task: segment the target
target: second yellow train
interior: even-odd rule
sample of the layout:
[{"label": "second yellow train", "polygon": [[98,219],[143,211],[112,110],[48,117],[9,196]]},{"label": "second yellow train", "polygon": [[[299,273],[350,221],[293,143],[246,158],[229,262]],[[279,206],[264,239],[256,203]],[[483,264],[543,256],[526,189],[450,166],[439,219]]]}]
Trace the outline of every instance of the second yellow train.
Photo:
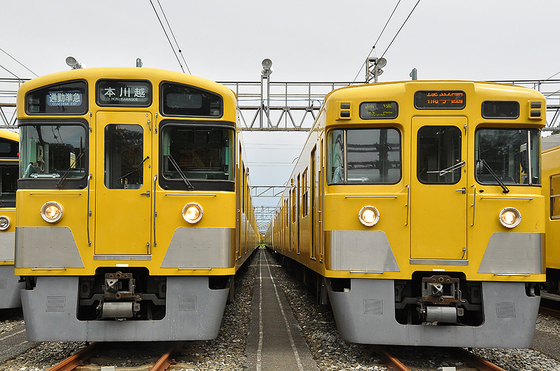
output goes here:
[{"label": "second yellow train", "polygon": [[414,81],[375,84],[344,88],[332,92],[327,96],[290,178],[266,237],[267,245],[304,272],[303,276],[317,288],[317,295],[324,300],[328,296],[342,339],[358,343],[436,346],[487,347],[531,347],[540,300],[539,288],[545,280],[544,209],[545,198],[542,190],[540,134],[545,122],[546,100],[538,91],[510,85],[461,81]]}]

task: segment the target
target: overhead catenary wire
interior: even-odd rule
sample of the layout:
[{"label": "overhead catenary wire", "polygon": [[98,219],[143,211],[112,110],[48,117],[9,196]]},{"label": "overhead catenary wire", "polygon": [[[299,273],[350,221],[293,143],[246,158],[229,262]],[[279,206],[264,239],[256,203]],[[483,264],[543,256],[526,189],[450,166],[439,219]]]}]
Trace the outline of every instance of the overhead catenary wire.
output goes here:
[{"label": "overhead catenary wire", "polygon": [[157,0],[161,11],[167,24],[168,28],[170,31],[174,41],[177,48],[178,53],[180,54],[182,59],[190,75],[191,73],[190,69],[185,59],[181,49],[178,43],[171,26],[168,20],[161,4],[159,0]]},{"label": "overhead catenary wire", "polygon": [[401,26],[383,53],[380,58],[383,58],[403,28],[419,4],[421,0],[418,0],[413,8]]},{"label": "overhead catenary wire", "polygon": [[[375,43],[368,55],[364,61],[361,67],[353,81],[354,83],[366,64],[368,60],[375,48],[378,42],[385,30],[388,24],[392,18],[395,12],[401,1],[399,0],[388,19],[385,25]],[[383,58],[407,22],[419,4],[421,0],[418,0],[397,32],[385,50],[382,54],[380,58]]]},{"label": "overhead catenary wire", "polygon": [[[13,60],[30,72],[37,77],[39,76],[22,63],[7,52],[4,49],[0,48],[0,50]],[[15,77],[19,79],[21,79],[21,78],[9,70],[5,67],[0,65],[0,67],[1,67],[9,73],[11,74]]]},{"label": "overhead catenary wire", "polygon": [[401,1],[402,0],[399,0],[395,6],[391,14],[387,20],[376,41],[375,42],[366,58],[362,64],[358,72],[352,82],[354,83],[364,67],[366,65],[367,61],[373,52],[378,42],[382,36],[386,28],[393,16],[399,5]]},{"label": "overhead catenary wire", "polygon": [[[159,14],[152,0],[150,0],[150,4],[151,4],[155,14],[166,37],[177,60],[183,73],[185,73],[183,66],[175,48],[163,23]],[[191,74],[190,70],[186,64],[186,66],[189,73],[190,74]],[[159,3],[161,9],[161,5],[158,0],[158,5]],[[168,27],[171,29],[168,22]],[[179,53],[181,52],[179,48]]]}]

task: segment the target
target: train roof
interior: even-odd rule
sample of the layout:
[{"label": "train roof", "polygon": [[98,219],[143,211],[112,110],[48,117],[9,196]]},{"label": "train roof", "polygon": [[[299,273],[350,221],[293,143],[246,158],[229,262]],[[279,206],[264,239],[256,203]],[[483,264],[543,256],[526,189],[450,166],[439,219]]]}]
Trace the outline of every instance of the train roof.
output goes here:
[{"label": "train roof", "polygon": [[193,85],[219,94],[225,97],[230,97],[235,99],[235,93],[229,88],[210,80],[203,78],[179,72],[160,69],[137,67],[101,67],[93,68],[77,69],[53,73],[35,78],[24,83],[19,90],[29,90],[62,81],[85,79],[100,79],[104,78],[119,79],[148,79],[156,81],[169,81]]},{"label": "train roof", "polygon": [[560,146],[560,134],[556,134],[546,137],[542,138],[541,141],[541,150],[544,151],[555,147]]},{"label": "train roof", "polygon": [[510,94],[518,93],[523,93],[532,96],[542,96],[541,93],[533,89],[517,85],[500,83],[464,80],[408,80],[406,81],[398,81],[378,83],[358,85],[354,85],[340,88],[332,91],[325,97],[325,101],[332,96],[339,98],[344,98],[348,95],[354,95],[358,92],[365,94],[370,90],[375,90],[389,94],[404,93],[411,87],[415,90],[432,89],[446,89],[446,85],[453,89],[470,89],[474,90],[483,89],[493,89],[506,87]]}]

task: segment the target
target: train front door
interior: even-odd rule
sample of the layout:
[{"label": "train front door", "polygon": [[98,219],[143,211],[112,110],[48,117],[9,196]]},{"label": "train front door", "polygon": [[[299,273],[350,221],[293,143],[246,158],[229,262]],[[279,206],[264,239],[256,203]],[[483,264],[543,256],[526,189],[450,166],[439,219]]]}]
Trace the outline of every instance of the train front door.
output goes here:
[{"label": "train front door", "polygon": [[454,264],[467,259],[466,240],[467,233],[466,210],[468,189],[466,168],[467,150],[467,139],[465,133],[467,121],[465,117],[440,117],[414,117],[412,123],[413,131],[412,148],[410,200],[411,262],[417,264]]},{"label": "train front door", "polygon": [[150,254],[151,246],[151,208],[153,195],[152,178],[153,159],[151,155],[151,140],[149,123],[152,115],[144,112],[133,113],[99,112],[96,117],[98,130],[96,137],[98,151],[96,163],[95,192],[96,205],[95,210],[95,255],[127,255]]}]

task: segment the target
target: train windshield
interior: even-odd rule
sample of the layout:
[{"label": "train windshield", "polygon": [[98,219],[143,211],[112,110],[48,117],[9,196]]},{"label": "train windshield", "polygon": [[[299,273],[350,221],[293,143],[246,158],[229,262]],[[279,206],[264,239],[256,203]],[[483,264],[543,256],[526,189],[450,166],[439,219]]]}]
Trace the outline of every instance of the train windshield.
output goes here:
[{"label": "train windshield", "polygon": [[19,142],[0,137],[0,207],[15,207],[16,198],[17,182],[19,175],[18,167]]},{"label": "train windshield", "polygon": [[479,129],[476,133],[475,145],[476,177],[477,181],[482,184],[505,185],[540,185],[540,166],[539,162],[540,146],[540,132],[536,130],[516,129],[486,129]]},{"label": "train windshield", "polygon": [[85,127],[78,125],[62,125],[58,124],[48,125],[26,125],[20,126],[20,144],[21,148],[20,165],[20,178],[37,179],[57,179],[61,181],[67,179],[80,179],[85,177],[87,160],[85,153],[87,135]]},{"label": "train windshield", "polygon": [[191,127],[167,125],[162,128],[162,176],[165,180],[174,181],[176,187],[183,188],[183,182],[188,184],[194,181],[204,180],[217,181],[221,180],[232,181],[234,177],[234,163],[233,159],[234,141],[234,129],[227,127]]},{"label": "train windshield", "polygon": [[328,135],[328,184],[396,184],[401,178],[401,137],[399,131],[393,128],[377,128],[375,129],[359,129],[331,130]]}]

